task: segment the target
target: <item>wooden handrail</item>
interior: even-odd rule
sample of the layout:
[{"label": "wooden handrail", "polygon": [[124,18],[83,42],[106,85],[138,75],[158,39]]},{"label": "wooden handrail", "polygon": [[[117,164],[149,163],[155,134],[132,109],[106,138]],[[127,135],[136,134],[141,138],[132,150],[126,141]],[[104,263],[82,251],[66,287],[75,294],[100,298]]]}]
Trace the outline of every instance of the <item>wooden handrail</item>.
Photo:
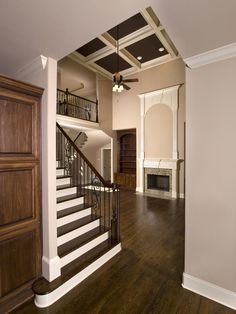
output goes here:
[{"label": "wooden handrail", "polygon": [[96,101],[93,101],[80,96],[74,94],[69,92],[70,91],[65,91],[60,89],[56,89],[59,91],[63,93],[68,94],[80,99],[90,102],[96,104]]},{"label": "wooden handrail", "polygon": [[109,188],[114,186],[115,185],[106,182],[106,181],[100,174],[96,169],[90,162],[76,145],[70,138],[59,124],[56,121],[56,125],[63,135],[73,147],[75,150],[80,156],[84,160],[94,173],[99,179],[103,184],[105,187],[109,187]]}]

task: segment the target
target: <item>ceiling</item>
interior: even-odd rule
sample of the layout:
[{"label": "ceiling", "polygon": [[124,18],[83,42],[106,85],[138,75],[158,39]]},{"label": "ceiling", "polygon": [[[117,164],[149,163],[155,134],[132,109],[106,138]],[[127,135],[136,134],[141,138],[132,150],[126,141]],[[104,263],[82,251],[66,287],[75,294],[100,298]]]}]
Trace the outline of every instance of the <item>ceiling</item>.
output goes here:
[{"label": "ceiling", "polygon": [[111,79],[116,72],[119,72],[123,75],[128,75],[163,63],[180,57],[177,50],[151,7],[149,7],[130,17],[121,23],[115,26],[77,49],[72,53],[69,56],[72,60],[82,64],[94,71],[102,74]]},{"label": "ceiling", "polygon": [[60,0],[43,0],[39,1],[25,0],[0,0],[0,73],[11,75],[24,66],[42,54],[47,57],[49,56],[57,60],[61,59],[106,31],[137,13],[150,6],[157,15],[165,29],[177,48],[181,56],[185,58],[219,47],[236,42],[236,15],[236,0],[226,0],[222,5],[222,0],[180,0],[176,1],[170,0],[124,0],[116,1],[100,0],[98,6],[98,1],[94,0],[83,1],[73,0],[64,1]]}]

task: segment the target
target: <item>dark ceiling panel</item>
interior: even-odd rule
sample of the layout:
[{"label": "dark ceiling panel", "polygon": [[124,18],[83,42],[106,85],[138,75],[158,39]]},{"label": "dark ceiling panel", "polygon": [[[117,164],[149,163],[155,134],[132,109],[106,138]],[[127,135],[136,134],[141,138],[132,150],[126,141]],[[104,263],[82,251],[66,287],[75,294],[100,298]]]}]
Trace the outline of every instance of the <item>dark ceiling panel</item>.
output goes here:
[{"label": "dark ceiling panel", "polygon": [[168,54],[168,53],[165,48],[161,53],[158,49],[164,46],[162,44],[155,34],[145,38],[131,45],[124,48],[136,58],[139,56],[142,56],[142,60],[139,62],[143,63],[162,56]]},{"label": "dark ceiling panel", "polygon": [[[113,74],[117,71],[117,55],[116,53],[113,53],[95,62],[97,64],[106,70]],[[125,70],[131,67],[132,66],[119,56],[119,68],[118,70],[121,71]]]},{"label": "dark ceiling panel", "polygon": [[117,38],[117,26],[116,26],[108,31],[108,32],[115,40],[120,39],[143,27],[147,25],[147,23],[140,13],[137,14],[130,18],[120,24],[119,25],[119,38]]},{"label": "dark ceiling panel", "polygon": [[100,40],[101,39],[96,38],[94,39],[78,49],[76,50],[85,57],[86,57],[91,54],[107,46]]}]

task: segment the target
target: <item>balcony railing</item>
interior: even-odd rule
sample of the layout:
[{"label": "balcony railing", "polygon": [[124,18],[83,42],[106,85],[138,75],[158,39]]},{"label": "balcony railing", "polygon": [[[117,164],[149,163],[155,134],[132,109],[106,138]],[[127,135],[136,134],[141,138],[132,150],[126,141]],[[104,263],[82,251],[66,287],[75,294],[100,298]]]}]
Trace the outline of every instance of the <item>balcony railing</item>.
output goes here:
[{"label": "balcony railing", "polygon": [[69,92],[67,88],[65,92],[64,90],[57,89],[57,114],[65,115],[68,116],[76,118],[90,121],[94,122],[98,122],[98,102],[96,101],[92,101],[82,97],[73,94]]}]

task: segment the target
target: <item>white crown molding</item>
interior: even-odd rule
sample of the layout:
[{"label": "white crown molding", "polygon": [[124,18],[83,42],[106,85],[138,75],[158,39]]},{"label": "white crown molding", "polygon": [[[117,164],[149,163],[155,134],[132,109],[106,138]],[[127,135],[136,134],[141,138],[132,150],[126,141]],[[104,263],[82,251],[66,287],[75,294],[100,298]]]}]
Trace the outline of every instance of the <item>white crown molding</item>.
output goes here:
[{"label": "white crown molding", "polygon": [[185,58],[184,61],[189,67],[193,69],[196,68],[209,64],[220,61],[228,59],[234,57],[236,57],[236,43],[233,43],[228,45],[205,52],[188,58]]},{"label": "white crown molding", "polygon": [[211,283],[197,278],[192,276],[185,273],[183,273],[183,283],[182,285],[184,288],[194,292],[210,299],[222,304],[235,310],[236,310],[236,293],[226,289],[220,287]]},{"label": "white crown molding", "polygon": [[33,73],[44,70],[46,67],[47,61],[47,57],[41,55],[36,58],[32,60],[32,61],[21,68],[14,74],[14,78],[15,77],[19,79],[23,79]]}]

